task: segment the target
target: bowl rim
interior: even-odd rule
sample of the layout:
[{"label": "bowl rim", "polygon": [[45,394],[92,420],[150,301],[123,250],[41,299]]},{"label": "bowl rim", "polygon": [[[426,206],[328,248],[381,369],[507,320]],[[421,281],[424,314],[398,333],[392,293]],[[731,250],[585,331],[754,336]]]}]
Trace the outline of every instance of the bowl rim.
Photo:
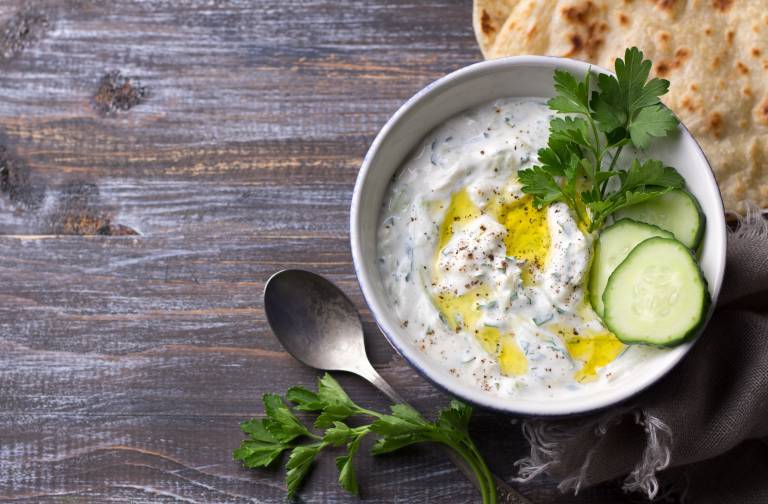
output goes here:
[{"label": "bowl rim", "polygon": [[584,399],[585,407],[557,408],[558,400],[537,403],[521,404],[477,390],[472,395],[464,393],[452,384],[444,382],[418,362],[417,353],[402,343],[396,327],[389,327],[381,313],[391,311],[375,294],[371,286],[371,279],[363,265],[365,259],[359,232],[362,188],[384,140],[408,112],[428,97],[452,86],[460,79],[478,74],[490,73],[516,66],[559,68],[574,72],[594,71],[598,73],[616,74],[600,66],[580,60],[551,56],[524,55],[506,57],[477,62],[451,72],[426,85],[399,107],[377,134],[364,158],[357,176],[350,208],[350,241],[354,270],[364,298],[379,329],[392,347],[423,377],[442,391],[476,406],[503,413],[530,416],[564,416],[588,413],[623,403],[655,384],[665,376],[685,357],[707,327],[714,311],[721,288],[725,270],[726,248],[725,213],[722,197],[710,163],[697,141],[680,120],[679,125],[683,137],[692,143],[696,152],[708,169],[707,183],[714,186],[722,217],[717,223],[707,221],[708,229],[714,227],[721,247],[713,252],[719,259],[711,287],[711,303],[704,322],[694,338],[672,350],[678,352],[661,368],[647,379],[638,381],[640,385],[629,388],[623,388],[607,399],[597,396]]}]

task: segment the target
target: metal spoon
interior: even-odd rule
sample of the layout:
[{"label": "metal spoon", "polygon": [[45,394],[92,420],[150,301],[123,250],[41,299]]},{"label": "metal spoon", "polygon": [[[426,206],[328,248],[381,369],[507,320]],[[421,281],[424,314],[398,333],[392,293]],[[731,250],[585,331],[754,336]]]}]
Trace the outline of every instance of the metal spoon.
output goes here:
[{"label": "metal spoon", "polygon": [[[395,403],[405,403],[404,399],[379,375],[370,362],[365,352],[363,327],[358,314],[353,304],[338,287],[324,277],[308,271],[294,269],[280,271],[270,277],[264,288],[264,307],[270,327],[288,352],[299,361],[313,368],[329,371],[345,371],[363,377]],[[530,504],[528,500],[494,475],[499,503]],[[478,484],[471,469],[465,460],[448,448],[443,447],[448,457],[477,488]]]}]

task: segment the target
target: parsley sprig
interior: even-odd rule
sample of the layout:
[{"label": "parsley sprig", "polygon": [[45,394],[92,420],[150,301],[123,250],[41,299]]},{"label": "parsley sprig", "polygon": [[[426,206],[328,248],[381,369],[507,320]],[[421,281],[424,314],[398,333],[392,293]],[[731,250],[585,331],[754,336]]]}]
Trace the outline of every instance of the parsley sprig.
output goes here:
[{"label": "parsley sprig", "polygon": [[[470,465],[481,488],[483,504],[495,504],[497,497],[492,475],[468,433],[468,426],[473,408],[455,400],[446,408],[440,411],[435,422],[429,422],[416,410],[405,404],[396,404],[390,407],[391,414],[384,414],[364,408],[356,404],[327,372],[318,382],[317,393],[298,386],[289,389],[284,398],[298,411],[317,413],[313,428],[325,431],[320,435],[306,427],[293,412],[291,407],[277,394],[266,394],[262,397],[266,417],[254,418],[241,424],[241,429],[248,436],[234,452],[233,457],[251,469],[270,466],[286,451],[290,451],[286,465],[286,483],[289,496],[294,495],[309,472],[314,461],[324,449],[346,447],[346,454],[336,458],[340,485],[352,494],[360,495],[353,464],[353,459],[366,435],[372,434],[378,437],[371,450],[374,455],[388,453],[416,443],[434,442],[446,445],[462,456]],[[354,415],[374,419],[371,423],[352,427],[345,422]]]},{"label": "parsley sprig", "polygon": [[683,185],[684,181],[675,169],[655,160],[633,160],[628,170],[617,170],[616,164],[625,146],[633,146],[639,149],[647,148],[653,138],[666,136],[677,127],[678,121],[671,111],[660,102],[659,97],[667,93],[670,82],[658,78],[648,79],[652,63],[644,59],[641,51],[635,47],[626,50],[624,59],[617,58],[615,64],[616,76],[604,74],[597,75],[597,91],[591,91],[592,72],[587,72],[581,82],[568,72],[556,70],[554,76],[556,96],[547,102],[551,109],[567,115],[553,118],[550,122],[550,134],[547,147],[538,151],[539,164],[518,174],[525,193],[531,194],[538,208],[561,200],[573,209],[581,223],[591,232],[600,228],[608,216],[617,210],[658,196]]}]

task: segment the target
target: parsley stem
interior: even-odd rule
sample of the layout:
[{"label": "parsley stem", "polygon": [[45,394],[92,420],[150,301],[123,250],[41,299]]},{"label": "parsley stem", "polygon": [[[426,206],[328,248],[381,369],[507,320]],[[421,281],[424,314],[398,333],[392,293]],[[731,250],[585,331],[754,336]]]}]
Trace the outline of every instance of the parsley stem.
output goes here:
[{"label": "parsley stem", "polygon": [[478,467],[485,477],[489,491],[490,498],[489,502],[496,503],[497,497],[496,485],[492,474],[485,461],[470,437],[465,437],[464,443],[471,454],[473,454],[477,462]]},{"label": "parsley stem", "polygon": [[478,482],[480,488],[482,501],[483,504],[497,504],[497,497],[495,484],[490,476],[490,471],[487,466],[480,457],[476,456],[474,452],[460,442],[455,442],[449,439],[443,437],[435,438],[435,440],[448,446],[462,456],[469,464]]},{"label": "parsley stem", "polygon": [[368,416],[379,419],[380,418],[385,415],[383,415],[375,411],[369,410],[364,408],[358,407],[358,410],[354,413]]},{"label": "parsley stem", "polygon": [[591,226],[591,220],[589,216],[586,212],[586,209],[581,205],[573,198],[567,198],[567,203],[576,213],[578,221],[589,227]]},{"label": "parsley stem", "polygon": [[601,169],[602,158],[604,154],[604,152],[600,150],[600,140],[597,128],[595,122],[589,113],[586,116],[591,126],[592,131],[595,143],[593,153],[595,157],[595,164],[593,169],[592,180],[594,180],[597,172]]},{"label": "parsley stem", "polygon": [[[618,148],[614,154],[610,165],[608,171],[613,171],[613,170],[625,144],[621,144]],[[605,196],[605,192],[608,183],[608,179],[607,179],[601,183],[601,197]]]},{"label": "parsley stem", "polygon": [[[491,472],[484,460],[469,437],[464,437],[460,442],[455,442],[440,435],[434,435],[429,436],[436,442],[444,444],[455,451],[468,462],[478,483],[480,490],[483,504],[497,504],[497,493],[495,483]],[[375,411],[369,410],[358,406],[356,413],[373,417],[378,419],[385,416]],[[363,426],[353,429],[360,433],[361,437],[368,433],[370,426]],[[365,428],[365,432],[360,431]]]}]

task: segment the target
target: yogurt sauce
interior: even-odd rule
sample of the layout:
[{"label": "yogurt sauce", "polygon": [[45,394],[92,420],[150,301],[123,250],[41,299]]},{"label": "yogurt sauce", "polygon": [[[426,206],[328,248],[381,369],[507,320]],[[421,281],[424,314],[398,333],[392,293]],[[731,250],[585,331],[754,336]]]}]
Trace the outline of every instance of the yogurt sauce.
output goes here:
[{"label": "yogurt sauce", "polygon": [[450,119],[426,137],[392,180],[379,218],[378,247],[380,271],[391,305],[413,345],[446,368],[453,379],[467,382],[490,394],[538,399],[591,394],[613,382],[658,350],[642,347],[627,348],[605,329],[585,299],[584,287],[591,256],[592,238],[579,228],[569,208],[560,202],[537,210],[517,180],[516,173],[536,163],[536,152],[546,145],[552,111],[539,99],[503,99],[474,108]]}]

